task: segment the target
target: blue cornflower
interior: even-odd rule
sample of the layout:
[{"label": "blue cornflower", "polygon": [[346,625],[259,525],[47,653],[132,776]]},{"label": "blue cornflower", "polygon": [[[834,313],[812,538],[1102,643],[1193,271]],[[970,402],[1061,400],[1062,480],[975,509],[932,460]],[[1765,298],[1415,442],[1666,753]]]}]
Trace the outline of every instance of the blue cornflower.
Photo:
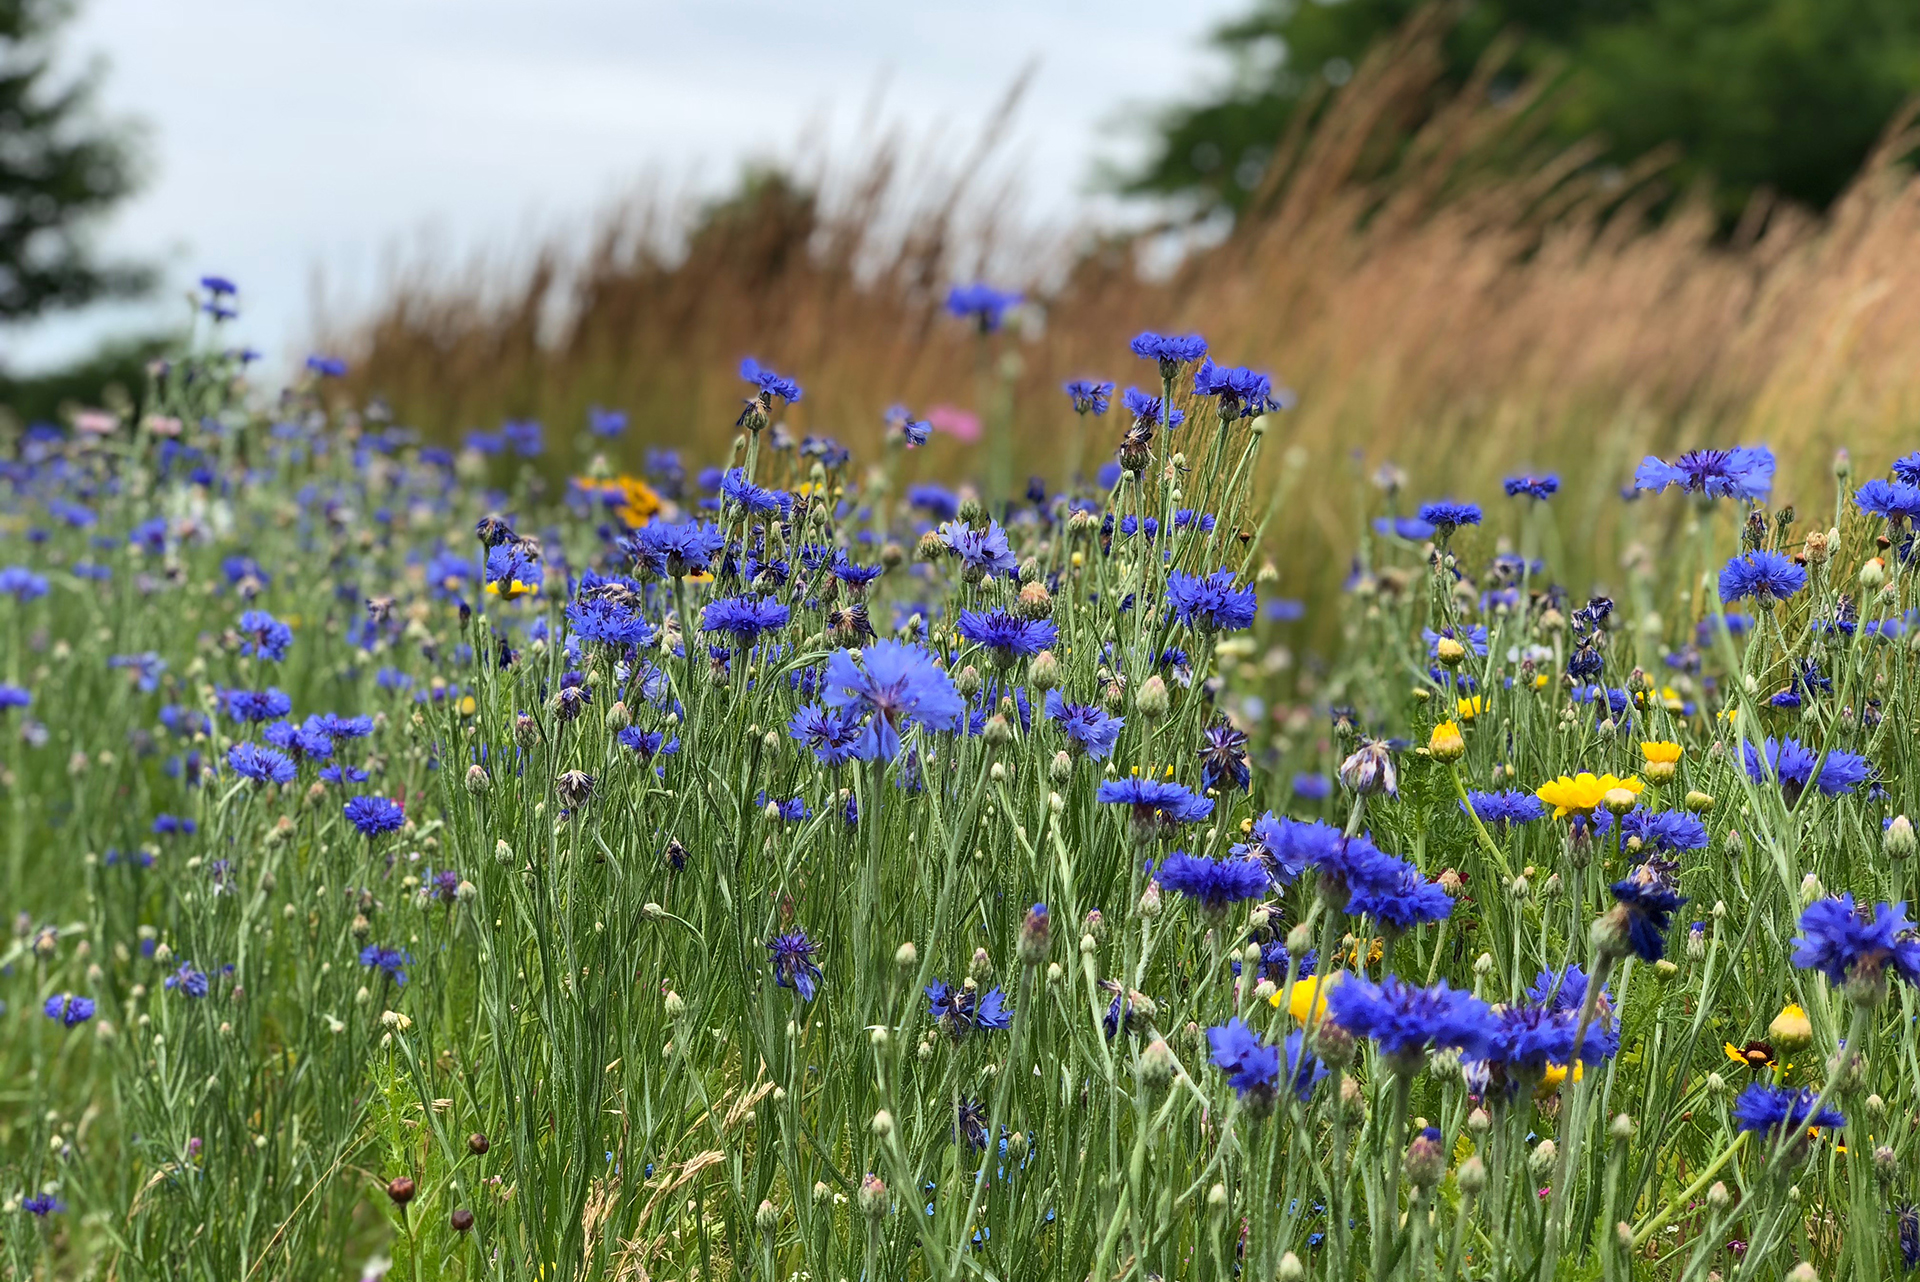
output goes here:
[{"label": "blue cornflower", "polygon": [[948,312],[959,319],[973,321],[981,334],[993,332],[1001,327],[1006,312],[1020,304],[1023,296],[1017,292],[1000,290],[980,282],[951,286],[944,303]]},{"label": "blue cornflower", "polygon": [[1104,781],[1098,788],[1096,798],[1101,803],[1123,805],[1129,808],[1134,833],[1137,839],[1148,840],[1173,833],[1177,825],[1198,822],[1209,817],[1214,809],[1213,800],[1196,795],[1182,785],[1169,781],[1130,777],[1124,779]]},{"label": "blue cornflower", "polygon": [[1543,476],[1523,475],[1507,477],[1504,481],[1504,491],[1510,497],[1526,496],[1543,501],[1551,497],[1558,490],[1560,483],[1558,476],[1550,473]]},{"label": "blue cornflower", "polygon": [[1831,797],[1855,790],[1872,775],[1872,767],[1866,758],[1834,748],[1828,751],[1817,780],[1812,777],[1819,754],[1791,737],[1778,740],[1768,736],[1758,750],[1752,743],[1743,743],[1743,756],[1748,776],[1756,782],[1778,781],[1791,799],[1797,798],[1811,782],[1825,795]]},{"label": "blue cornflower", "polygon": [[1233,856],[1218,861],[1175,850],[1155,870],[1155,878],[1162,887],[1197,900],[1207,912],[1223,913],[1232,903],[1261,896],[1268,888],[1269,878],[1265,865],[1257,859]]},{"label": "blue cornflower", "polygon": [[739,644],[749,647],[762,634],[785,628],[791,614],[787,606],[771,599],[748,597],[737,597],[711,601],[701,615],[701,630],[707,633],[723,633],[734,637]]},{"label": "blue cornflower", "polygon": [[835,651],[828,659],[821,697],[828,706],[852,710],[867,721],[857,755],[866,760],[891,761],[901,750],[900,731],[914,723],[935,731],[959,729],[966,709],[948,674],[935,665],[931,654],[918,646],[882,640],[861,651],[863,669],[843,650]]},{"label": "blue cornflower", "polygon": [[1026,619],[1004,610],[984,612],[963,609],[955,629],[961,637],[987,649],[998,667],[1007,669],[1020,659],[1032,657],[1057,643],[1057,628],[1051,621]]},{"label": "blue cornflower", "polygon": [[237,287],[231,280],[217,275],[210,274],[200,277],[200,286],[210,293],[220,297],[237,293]]},{"label": "blue cornflower", "polygon": [[157,836],[176,836],[193,835],[197,830],[197,822],[189,817],[161,813],[154,818],[151,827],[152,833]]},{"label": "blue cornflower", "polygon": [[195,968],[191,961],[183,961],[179,967],[165,978],[162,986],[169,991],[175,991],[188,998],[199,999],[206,997],[210,989],[210,980],[206,973]]},{"label": "blue cornflower", "polygon": [[66,1211],[66,1204],[51,1193],[43,1193],[21,1198],[20,1209],[42,1220],[50,1215]]},{"label": "blue cornflower", "polygon": [[1367,887],[1350,895],[1344,910],[1349,916],[1370,916],[1392,932],[1403,933],[1419,925],[1443,919],[1450,915],[1453,900],[1442,887],[1423,878],[1415,867],[1407,864],[1392,883]]},{"label": "blue cornflower", "polygon": [[1890,482],[1883,479],[1875,479],[1867,482],[1856,491],[1854,498],[1856,505],[1862,512],[1884,518],[1897,527],[1909,521],[1920,521],[1920,487],[1906,482]]},{"label": "blue cornflower", "polygon": [[1762,605],[1786,599],[1804,589],[1807,583],[1807,571],[1782,554],[1767,550],[1757,550],[1732,558],[1722,570],[1719,581],[1719,595],[1724,604],[1750,597]]},{"label": "blue cornflower", "polygon": [[645,730],[636,726],[628,726],[617,733],[616,740],[643,761],[650,761],[660,755],[675,755],[679,749],[678,737],[670,739],[662,732]]},{"label": "blue cornflower", "polygon": [[1074,410],[1081,414],[1103,415],[1107,412],[1115,385],[1111,381],[1104,382],[1089,380],[1070,380],[1063,385],[1063,389],[1070,399]]},{"label": "blue cornflower", "polygon": [[1258,858],[1266,867],[1270,878],[1277,887],[1288,886],[1313,863],[1316,852],[1325,846],[1343,840],[1340,831],[1320,822],[1310,823],[1276,815],[1270,810],[1251,822],[1247,842],[1234,844],[1232,854]]},{"label": "blue cornflower", "polygon": [[0,568],[0,595],[9,595],[22,602],[46,596],[49,589],[47,579],[23,566],[16,565]]},{"label": "blue cornflower", "polygon": [[1646,962],[1659,961],[1664,955],[1671,914],[1688,901],[1648,864],[1643,864],[1627,877],[1609,887],[1617,903],[1609,915],[1613,919],[1616,935],[1613,947],[1628,948]]},{"label": "blue cornflower", "polygon": [[1653,455],[1645,458],[1635,473],[1634,490],[1659,492],[1673,485],[1708,498],[1729,497],[1751,501],[1763,499],[1771,490],[1776,459],[1766,447],[1736,447],[1729,449],[1710,449],[1689,451],[1669,465]]},{"label": "blue cornflower", "polygon": [[544,584],[544,569],[537,558],[523,542],[496,544],[487,550],[483,575],[487,593],[510,599],[537,593]]},{"label": "blue cornflower", "polygon": [[32,694],[27,688],[0,682],[0,711],[15,708],[25,708],[32,704]]},{"label": "blue cornflower", "polygon": [[1757,1081],[1749,1084],[1736,1099],[1732,1112],[1737,1131],[1760,1132],[1777,1136],[1796,1134],[1813,1127],[1839,1127],[1845,1124],[1844,1115],[1829,1107],[1814,1108],[1819,1098],[1811,1089],[1776,1086]]},{"label": "blue cornflower", "polygon": [[838,581],[850,588],[856,598],[863,594],[866,588],[884,573],[885,566],[863,566],[851,563],[842,552],[831,565],[831,572]]},{"label": "blue cornflower", "polygon": [[1580,1033],[1578,1011],[1534,1004],[1494,1007],[1494,1034],[1485,1057],[1489,1064],[1499,1066],[1511,1083],[1537,1085],[1551,1065],[1568,1066],[1577,1060],[1586,1063],[1605,1061],[1617,1053],[1620,1043],[1608,1017],[1597,1013],[1576,1044],[1576,1033]]},{"label": "blue cornflower", "polygon": [[652,624],[636,610],[609,597],[596,596],[581,600],[570,601],[564,610],[571,629],[581,640],[619,646],[649,647],[657,635]]},{"label": "blue cornflower", "polygon": [[1378,535],[1396,537],[1416,543],[1432,538],[1436,532],[1435,527],[1427,521],[1414,517],[1378,517],[1373,522],[1373,529]]},{"label": "blue cornflower", "polygon": [[794,990],[802,1001],[811,1001],[815,995],[822,973],[814,958],[819,950],[803,931],[796,930],[773,938],[767,945],[777,985]]},{"label": "blue cornflower", "polygon": [[1836,987],[1858,979],[1868,995],[1883,990],[1889,969],[1911,985],[1920,986],[1920,941],[1915,938],[1914,924],[1906,917],[1906,902],[1881,903],[1869,917],[1865,904],[1856,906],[1851,892],[1835,898],[1819,899],[1804,910],[1792,959],[1797,968],[1818,970]]},{"label": "blue cornflower", "polygon": [[950,521],[958,515],[959,499],[950,489],[934,483],[917,483],[906,487],[905,499],[909,507],[926,512],[930,518],[936,521]]},{"label": "blue cornflower", "polygon": [[1476,656],[1485,657],[1488,652],[1488,629],[1483,625],[1473,625],[1465,628],[1449,626],[1440,629],[1422,628],[1422,638],[1429,645],[1429,658],[1437,658],[1439,642],[1443,639],[1450,639],[1458,642]]},{"label": "blue cornflower", "polygon": [[334,748],[332,739],[315,727],[308,725],[297,725],[289,721],[278,721],[267,724],[261,732],[266,741],[298,761],[306,759],[323,760],[333,756]]},{"label": "blue cornflower", "polygon": [[283,662],[293,639],[291,628],[265,611],[251,610],[240,615],[238,630],[247,638],[240,647],[240,654],[248,656],[255,656],[274,662]]},{"label": "blue cornflower", "polygon": [[791,513],[792,499],[790,494],[757,486],[748,479],[744,467],[727,469],[720,483],[720,494],[746,511],[757,514],[772,514],[778,512],[783,520]]},{"label": "blue cornflower", "polygon": [[739,369],[740,377],[757,388],[762,397],[778,396],[791,404],[802,399],[802,388],[795,381],[781,376],[770,369],[759,365],[751,356],[742,359]]},{"label": "blue cornflower", "polygon": [[865,732],[861,712],[855,707],[832,708],[819,705],[809,705],[798,710],[789,722],[790,736],[809,747],[820,763],[829,766],[838,766],[858,756],[857,748]]},{"label": "blue cornflower", "polygon": [[755,807],[763,812],[771,807],[777,814],[768,816],[770,823],[776,817],[781,822],[800,822],[811,818],[812,814],[803,797],[795,796],[783,802],[769,797],[768,793],[763,789],[756,794]]},{"label": "blue cornflower", "polygon": [[1177,409],[1170,411],[1170,422],[1159,397],[1129,386],[1123,393],[1123,403],[1136,422],[1151,427],[1179,427],[1184,420],[1184,412]]},{"label": "blue cornflower", "polygon": [[1261,611],[1263,618],[1275,622],[1294,622],[1306,617],[1306,608],[1304,602],[1298,599],[1288,598],[1274,598],[1265,603]]},{"label": "blue cornflower", "polygon": [[1163,379],[1172,379],[1182,365],[1201,359],[1207,353],[1207,343],[1198,335],[1163,335],[1145,330],[1130,341],[1130,350],[1138,357],[1156,361]]},{"label": "blue cornflower", "polygon": [[1124,725],[1124,718],[1109,715],[1096,706],[1069,704],[1057,690],[1048,690],[1045,702],[1045,714],[1058,725],[1073,749],[1084,753],[1095,761],[1105,761],[1111,753]]},{"label": "blue cornflower", "polygon": [[359,962],[363,967],[380,972],[398,987],[404,987],[407,982],[407,974],[404,968],[412,964],[412,958],[406,950],[388,948],[369,943],[359,953]]},{"label": "blue cornflower", "polygon": [[1341,831],[1323,823],[1303,826],[1310,831],[1294,830],[1293,837],[1305,849],[1306,857],[1319,874],[1318,893],[1331,907],[1344,909],[1352,896],[1388,891],[1398,884],[1404,871],[1410,867],[1406,862],[1379,850],[1366,835],[1345,836]]},{"label": "blue cornflower", "polygon": [[587,419],[589,431],[596,436],[612,438],[622,435],[628,426],[629,419],[626,411],[604,408],[598,405],[588,406]]},{"label": "blue cornflower", "polygon": [[339,784],[365,782],[370,776],[368,771],[362,768],[336,762],[323,767],[318,772],[319,779],[326,783]]},{"label": "blue cornflower", "polygon": [[1292,795],[1304,801],[1322,801],[1331,795],[1332,787],[1331,781],[1326,775],[1312,772],[1295,773],[1290,782]]},{"label": "blue cornflower", "polygon": [[306,726],[334,740],[364,738],[372,734],[374,727],[373,717],[364,714],[349,716],[336,713],[326,713],[307,717]]},{"label": "blue cornflower", "polygon": [[531,420],[508,420],[502,424],[500,435],[505,444],[517,455],[523,458],[537,458],[544,450],[544,430],[541,423]]},{"label": "blue cornflower", "polygon": [[1219,366],[1209,359],[1204,361],[1195,374],[1193,386],[1194,395],[1217,398],[1221,419],[1252,417],[1282,406],[1274,394],[1270,376],[1242,367]]},{"label": "blue cornflower", "polygon": [[158,555],[166,550],[168,527],[165,517],[155,517],[136,524],[129,533],[128,540],[131,545],[152,554]]},{"label": "blue cornflower", "polygon": [[93,1018],[96,1008],[94,1000],[86,997],[66,994],[55,994],[46,999],[43,1008],[45,1016],[58,1021],[68,1028],[72,1028]]},{"label": "blue cornflower", "polygon": [[259,782],[290,783],[297,777],[297,770],[292,760],[278,751],[248,742],[234,744],[229,748],[226,758],[228,765],[239,775]]},{"label": "blue cornflower", "polygon": [[306,369],[322,377],[343,377],[347,371],[347,364],[343,359],[322,354],[311,354],[306,358],[305,365]]},{"label": "blue cornflower", "polygon": [[[1651,811],[1644,808],[1637,808],[1620,818],[1621,830],[1626,837],[1639,839],[1643,850],[1667,852],[1702,849],[1708,844],[1708,834],[1704,824],[1694,816],[1684,811]],[[1595,813],[1596,820],[1605,812]]]},{"label": "blue cornflower", "polygon": [[627,546],[638,562],[655,575],[669,579],[710,572],[714,559],[725,546],[725,535],[711,522],[699,521],[671,524],[656,521],[642,527],[631,536]]},{"label": "blue cornflower", "polygon": [[1248,735],[1223,719],[1205,731],[1198,755],[1202,765],[1202,786],[1220,792],[1247,788],[1250,780],[1250,769],[1247,758]]},{"label": "blue cornflower", "polygon": [[995,988],[982,995],[970,985],[952,988],[936,978],[924,989],[929,1005],[929,1017],[944,1027],[957,1042],[973,1031],[995,1031],[1008,1029],[1013,1013],[1006,1006],[1005,995],[1001,989]]},{"label": "blue cornflower", "polygon": [[1347,974],[1327,995],[1329,1019],[1350,1033],[1374,1040],[1380,1050],[1402,1073],[1416,1070],[1428,1050],[1459,1050],[1465,1058],[1484,1059],[1496,1032],[1491,1007],[1468,992],[1454,990],[1443,981],[1430,988],[1418,988],[1393,975],[1377,985],[1357,974]]},{"label": "blue cornflower", "polygon": [[1179,621],[1197,630],[1212,632],[1242,630],[1252,625],[1257,609],[1257,594],[1252,587],[1236,588],[1233,571],[1221,568],[1205,578],[1176,570],[1169,575],[1167,591],[1168,604]]},{"label": "blue cornflower", "polygon": [[1480,525],[1483,517],[1482,511],[1478,505],[1447,500],[1438,500],[1423,504],[1418,510],[1418,519],[1432,526],[1437,537],[1445,541],[1459,526]]},{"label": "blue cornflower", "polygon": [[943,524],[938,531],[942,541],[964,564],[963,578],[970,583],[979,583],[995,575],[1013,579],[1018,574],[1018,559],[1012,552],[1004,531],[997,522],[991,520],[983,530],[954,522]]},{"label": "blue cornflower", "polygon": [[[1538,971],[1535,982],[1528,990],[1526,998],[1533,1003],[1561,1013],[1580,1010],[1584,1004],[1591,980],[1584,968],[1577,964],[1570,964],[1562,972]],[[1596,999],[1596,1016],[1611,1014],[1611,996],[1603,984],[1600,996]]]},{"label": "blue cornflower", "polygon": [[404,808],[398,803],[386,797],[366,795],[352,798],[345,803],[344,810],[345,817],[362,835],[370,838],[398,830],[405,822]]},{"label": "blue cornflower", "polygon": [[1267,1044],[1239,1018],[1235,1017],[1226,1024],[1208,1029],[1213,1063],[1225,1073],[1229,1084],[1242,1098],[1254,1091],[1272,1094],[1280,1071],[1280,1056],[1278,1048]]},{"label": "blue cornflower", "polygon": [[[1483,824],[1500,827],[1542,819],[1547,813],[1542,803],[1530,793],[1522,790],[1509,789],[1499,792],[1474,791],[1468,794],[1471,811]],[[1467,803],[1461,803],[1462,810],[1467,809]]]},{"label": "blue cornflower", "polygon": [[1890,468],[1899,480],[1909,484],[1920,486],[1920,450],[1895,459]]}]

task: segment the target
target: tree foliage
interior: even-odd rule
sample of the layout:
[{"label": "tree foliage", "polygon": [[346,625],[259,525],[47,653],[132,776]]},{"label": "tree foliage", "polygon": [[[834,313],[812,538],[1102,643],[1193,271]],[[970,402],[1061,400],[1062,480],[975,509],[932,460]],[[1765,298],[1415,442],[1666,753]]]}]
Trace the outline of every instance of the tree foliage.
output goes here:
[{"label": "tree foliage", "polygon": [[101,262],[86,239],[89,224],[135,190],[137,171],[132,145],[124,132],[99,121],[93,113],[94,75],[64,76],[53,59],[52,37],[72,11],[66,0],[0,0],[0,322],[27,320],[52,309],[77,306],[100,298],[137,292],[149,283],[149,274],[140,268]]},{"label": "tree foliage", "polygon": [[[1760,188],[1819,208],[1843,189],[1903,100],[1920,91],[1920,5],[1910,0],[1464,0],[1447,41],[1448,80],[1462,85],[1498,38],[1517,41],[1507,75],[1544,74],[1559,78],[1550,135],[1565,141],[1594,135],[1607,146],[1601,163],[1623,163],[1666,143],[1679,144],[1678,180],[1712,180],[1721,209],[1733,214]],[[1234,77],[1212,93],[1166,109],[1155,119],[1156,148],[1127,184],[1132,191],[1194,196],[1203,208],[1239,208],[1260,184],[1269,153],[1294,116],[1346,81],[1367,50],[1422,8],[1420,0],[1257,0],[1252,12],[1217,29],[1212,42],[1233,60]],[[1511,79],[1495,78],[1492,92],[1511,86]]]}]

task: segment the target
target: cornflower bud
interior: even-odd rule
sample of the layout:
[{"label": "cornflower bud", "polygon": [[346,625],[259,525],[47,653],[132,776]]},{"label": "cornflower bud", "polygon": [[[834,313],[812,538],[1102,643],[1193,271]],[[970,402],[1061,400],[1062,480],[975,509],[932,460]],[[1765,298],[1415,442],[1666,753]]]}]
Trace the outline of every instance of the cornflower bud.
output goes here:
[{"label": "cornflower bud", "polygon": [[1715,800],[1711,795],[1697,790],[1689,790],[1684,799],[1684,805],[1689,812],[1699,814],[1710,812],[1714,808]]},{"label": "cornflower bud", "polygon": [[468,768],[465,778],[465,785],[469,794],[477,797],[486,795],[490,791],[491,781],[489,774],[483,767],[476,763]]},{"label": "cornflower bud", "polygon": [[1462,1194],[1469,1198],[1476,1198],[1484,1189],[1488,1179],[1488,1174],[1484,1163],[1478,1154],[1472,1154],[1458,1168],[1456,1179]]},{"label": "cornflower bud", "polygon": [[889,1208],[887,1187],[878,1175],[869,1173],[864,1176],[857,1194],[857,1205],[862,1214],[877,1222],[887,1215]]},{"label": "cornflower bud", "polygon": [[1138,1070],[1139,1079],[1143,1087],[1151,1091],[1158,1091],[1165,1088],[1172,1080],[1175,1070],[1175,1062],[1171,1051],[1164,1039],[1157,1038],[1141,1052]]},{"label": "cornflower bud", "polygon": [[1429,1188],[1438,1183],[1446,1168],[1446,1154],[1441,1144],[1441,1135],[1437,1129],[1428,1127],[1410,1142],[1404,1161],[1405,1174],[1409,1184],[1417,1188]]},{"label": "cornflower bud", "polygon": [[1543,1178],[1551,1172],[1557,1160],[1557,1148],[1553,1139],[1543,1139],[1532,1151],[1528,1160],[1530,1171],[1536,1179]]},{"label": "cornflower bud", "polygon": [[1169,710],[1170,701],[1165,681],[1156,673],[1143,682],[1135,698],[1135,709],[1144,720],[1155,722],[1164,719]]},{"label": "cornflower bud", "polygon": [[1905,814],[1895,816],[1887,825],[1883,834],[1883,849],[1892,860],[1903,860],[1915,854],[1917,842],[1914,828]]},{"label": "cornflower bud", "polygon": [[1029,967],[1036,966],[1046,960],[1050,945],[1050,916],[1044,903],[1036,903],[1029,910],[1022,924],[1016,949],[1021,965]]},{"label": "cornflower bud", "polygon": [[1030,661],[1028,669],[1028,681],[1035,689],[1044,692],[1060,687],[1062,677],[1059,664],[1051,650],[1043,650]]}]

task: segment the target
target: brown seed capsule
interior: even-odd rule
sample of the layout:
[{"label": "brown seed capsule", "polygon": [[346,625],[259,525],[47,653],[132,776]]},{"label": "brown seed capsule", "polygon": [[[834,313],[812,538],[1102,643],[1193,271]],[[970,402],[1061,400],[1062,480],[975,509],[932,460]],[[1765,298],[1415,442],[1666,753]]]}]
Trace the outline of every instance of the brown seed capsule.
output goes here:
[{"label": "brown seed capsule", "polygon": [[450,1226],[455,1232],[463,1234],[469,1232],[474,1226],[475,1218],[471,1210],[464,1208],[457,1208],[450,1215]]},{"label": "brown seed capsule", "polygon": [[400,1176],[390,1181],[386,1190],[390,1200],[399,1206],[404,1206],[414,1198],[416,1191],[416,1183],[411,1177]]},{"label": "brown seed capsule", "polygon": [[474,1132],[468,1139],[467,1146],[470,1153],[475,1156],[483,1155],[488,1152],[490,1146],[488,1138],[482,1133]]}]

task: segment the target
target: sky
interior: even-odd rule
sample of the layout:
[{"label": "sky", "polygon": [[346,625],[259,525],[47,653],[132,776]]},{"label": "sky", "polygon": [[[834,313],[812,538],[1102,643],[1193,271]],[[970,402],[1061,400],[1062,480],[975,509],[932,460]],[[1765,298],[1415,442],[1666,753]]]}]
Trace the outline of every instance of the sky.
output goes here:
[{"label": "sky", "polygon": [[242,286],[240,336],[281,367],[302,357],[320,314],[337,321],[367,307],[395,262],[458,262],[477,251],[504,256],[577,226],[648,180],[677,191],[724,189],[750,159],[792,156],[806,132],[845,144],[873,114],[910,132],[968,140],[1022,69],[1037,63],[1010,149],[1027,218],[1058,224],[1124,215],[1092,192],[1094,161],[1139,155],[1139,134],[1124,123],[1149,105],[1187,96],[1227,71],[1204,37],[1249,0],[976,0],[963,4],[865,0],[332,0],[82,0],[61,55],[75,66],[99,61],[102,114],[141,122],[148,185],[98,229],[101,250],[160,264],[168,284],[152,303],[103,307],[0,331],[0,364],[21,373],[79,356],[106,337],[163,328],[188,314],[182,294],[202,273],[219,273]]}]

